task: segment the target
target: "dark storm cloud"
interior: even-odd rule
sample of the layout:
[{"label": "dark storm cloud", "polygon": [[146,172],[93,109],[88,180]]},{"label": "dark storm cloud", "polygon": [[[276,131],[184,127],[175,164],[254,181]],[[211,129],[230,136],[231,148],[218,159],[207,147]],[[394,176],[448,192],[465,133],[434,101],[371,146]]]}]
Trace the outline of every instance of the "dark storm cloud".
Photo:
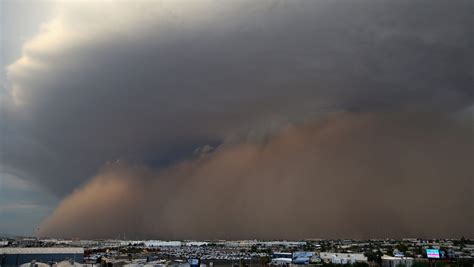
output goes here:
[{"label": "dark storm cloud", "polygon": [[[162,168],[164,164],[191,155],[196,148],[207,144],[220,145],[259,145],[288,123],[301,123],[324,117],[336,111],[382,113],[420,112],[448,117],[471,106],[473,101],[473,5],[472,1],[272,1],[219,3],[210,1],[200,3],[166,2],[150,6],[144,3],[72,5],[60,8],[58,15],[38,37],[25,45],[23,57],[7,69],[12,93],[3,116],[4,141],[3,166],[39,183],[58,195],[64,196],[91,177],[107,162],[119,159],[150,164],[149,168]],[[452,161],[461,161],[473,156],[454,145]],[[388,161],[396,159],[383,157],[386,151],[378,148],[376,155]],[[394,142],[404,144],[404,136],[393,135]],[[432,131],[444,130],[445,125],[437,124],[438,129],[430,124]],[[356,149],[371,150],[372,144],[368,143]],[[451,177],[453,185],[464,178]],[[468,149],[472,144],[470,138],[464,138]],[[381,163],[367,161],[374,168]],[[461,128],[466,133],[471,133],[469,127]],[[380,171],[380,176],[395,177]],[[415,130],[423,131],[423,123]],[[447,164],[446,173],[454,165]],[[463,123],[472,123],[471,117]]]}]

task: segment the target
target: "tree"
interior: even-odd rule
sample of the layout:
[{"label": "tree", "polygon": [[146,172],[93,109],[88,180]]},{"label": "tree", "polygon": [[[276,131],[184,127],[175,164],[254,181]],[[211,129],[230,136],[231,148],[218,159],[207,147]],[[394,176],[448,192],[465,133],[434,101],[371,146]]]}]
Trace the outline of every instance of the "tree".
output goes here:
[{"label": "tree", "polygon": [[375,262],[381,265],[382,263],[382,259],[380,258],[384,255],[383,254],[380,250],[374,251],[376,252],[369,250],[371,251],[366,251],[364,254],[367,258],[369,262]]},{"label": "tree", "polygon": [[250,251],[250,252],[255,253],[259,250],[258,249],[256,245],[252,245]]},{"label": "tree", "polygon": [[369,265],[367,263],[363,262],[355,262],[355,263],[351,265],[354,267],[368,267]]},{"label": "tree", "polygon": [[313,251],[315,248],[314,244],[311,242],[307,241],[306,244],[303,245],[303,250],[308,251]]},{"label": "tree", "polygon": [[408,249],[408,247],[403,243],[399,243],[396,245],[396,249],[401,252],[405,253]]},{"label": "tree", "polygon": [[267,266],[271,261],[271,260],[269,256],[264,256],[260,257],[260,264],[263,266]]},{"label": "tree", "polygon": [[416,261],[415,261],[412,266],[413,267],[429,267],[429,263],[428,262]]},{"label": "tree", "polygon": [[394,248],[391,247],[387,248],[387,254],[389,255],[393,255],[394,250],[392,249]]}]

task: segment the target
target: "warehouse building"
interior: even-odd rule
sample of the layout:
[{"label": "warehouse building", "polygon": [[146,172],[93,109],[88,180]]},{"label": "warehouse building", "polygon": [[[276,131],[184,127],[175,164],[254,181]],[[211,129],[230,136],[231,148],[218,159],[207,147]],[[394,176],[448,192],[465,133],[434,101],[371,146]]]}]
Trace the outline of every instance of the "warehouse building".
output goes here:
[{"label": "warehouse building", "polygon": [[22,247],[5,247],[0,249],[0,266],[4,267],[7,266],[16,266],[34,261],[46,263],[55,263],[63,261],[67,261],[83,263],[84,249],[76,247],[51,247],[47,248],[39,247],[30,247],[26,248]]}]

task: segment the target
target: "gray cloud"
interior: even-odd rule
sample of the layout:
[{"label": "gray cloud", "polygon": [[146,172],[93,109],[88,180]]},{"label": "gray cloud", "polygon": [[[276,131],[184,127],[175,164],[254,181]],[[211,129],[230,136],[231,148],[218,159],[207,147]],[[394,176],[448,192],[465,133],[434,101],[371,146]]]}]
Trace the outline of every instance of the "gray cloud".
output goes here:
[{"label": "gray cloud", "polygon": [[[4,110],[2,114],[3,150],[1,163],[4,169],[40,184],[58,196],[65,196],[92,177],[104,164],[120,159],[130,162],[139,162],[151,169],[161,169],[173,162],[192,156],[194,149],[208,144],[224,147],[238,144],[259,145],[290,122],[296,124],[323,118],[337,111],[381,113],[434,113],[447,118],[473,105],[472,11],[474,6],[471,1],[330,1],[249,1],[222,3],[211,1],[192,3],[170,1],[157,3],[88,4],[66,3],[58,9],[58,16],[49,23],[39,35],[25,44],[22,58],[8,67],[9,97],[2,96]],[[463,117],[464,133],[472,133],[472,117]],[[445,125],[433,123],[432,131],[444,131]],[[454,152],[465,149],[454,145],[452,153],[473,157],[469,154]],[[405,137],[394,135],[393,140],[403,144]],[[415,130],[422,131],[424,124],[420,124]]]}]

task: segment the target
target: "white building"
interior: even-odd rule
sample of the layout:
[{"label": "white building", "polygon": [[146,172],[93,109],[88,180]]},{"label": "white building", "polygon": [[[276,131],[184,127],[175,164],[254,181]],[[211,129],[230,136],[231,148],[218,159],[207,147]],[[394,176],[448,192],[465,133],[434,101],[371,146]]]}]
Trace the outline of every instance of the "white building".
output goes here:
[{"label": "white building", "polygon": [[271,260],[270,265],[290,265],[292,263],[292,259],[290,258],[275,258]]},{"label": "white building", "polygon": [[402,265],[406,267],[410,267],[413,265],[413,261],[414,259],[410,257],[394,257],[386,255],[382,256],[382,267],[396,267],[400,265]]},{"label": "white building", "polygon": [[320,255],[321,260],[325,262],[325,263],[340,264],[353,264],[357,262],[368,262],[367,258],[364,254],[360,253],[339,253],[321,252]]}]

